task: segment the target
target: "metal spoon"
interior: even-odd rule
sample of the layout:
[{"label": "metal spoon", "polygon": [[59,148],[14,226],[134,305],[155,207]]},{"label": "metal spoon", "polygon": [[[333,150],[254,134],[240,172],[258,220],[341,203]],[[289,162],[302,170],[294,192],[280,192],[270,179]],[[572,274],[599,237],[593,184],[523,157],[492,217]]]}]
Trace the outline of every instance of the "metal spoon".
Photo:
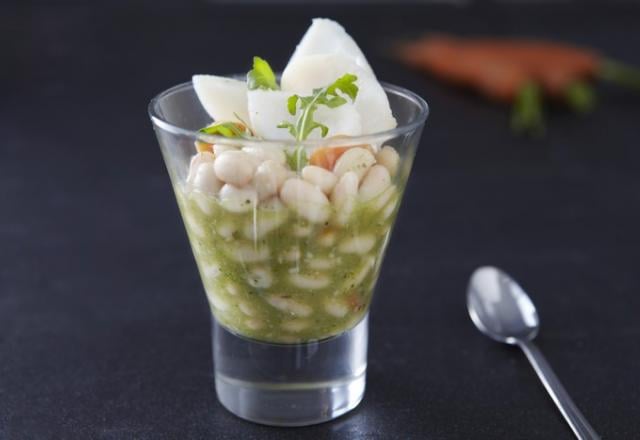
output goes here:
[{"label": "metal spoon", "polygon": [[497,341],[518,346],[523,350],[546,389],[578,439],[587,440],[600,438],[581,413],[564,388],[539,349],[532,342],[539,330],[539,319],[535,306],[525,292],[516,282],[500,269],[489,266],[478,268],[471,276],[467,292],[467,305],[470,316],[477,328],[491,338]]}]

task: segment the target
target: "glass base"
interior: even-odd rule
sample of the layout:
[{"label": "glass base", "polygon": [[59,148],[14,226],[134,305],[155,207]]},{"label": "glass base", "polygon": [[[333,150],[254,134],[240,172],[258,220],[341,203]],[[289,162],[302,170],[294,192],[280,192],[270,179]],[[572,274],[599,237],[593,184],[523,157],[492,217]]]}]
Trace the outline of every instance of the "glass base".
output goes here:
[{"label": "glass base", "polygon": [[229,332],[212,318],[216,393],[222,405],[238,417],[257,423],[278,426],[302,426],[320,423],[336,418],[356,407],[362,399],[365,389],[366,364],[368,332],[368,315],[354,328],[338,336],[326,340],[292,345],[266,343],[248,339]]}]

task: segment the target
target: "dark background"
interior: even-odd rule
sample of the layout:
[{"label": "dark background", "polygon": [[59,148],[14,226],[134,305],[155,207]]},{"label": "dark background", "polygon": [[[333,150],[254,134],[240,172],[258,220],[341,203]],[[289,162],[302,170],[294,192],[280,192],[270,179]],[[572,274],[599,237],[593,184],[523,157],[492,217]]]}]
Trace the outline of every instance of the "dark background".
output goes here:
[{"label": "dark background", "polygon": [[[541,36],[594,46],[610,56],[640,66],[640,7],[632,3],[494,3],[352,6],[245,6],[192,2],[57,2],[4,4],[0,16],[2,55],[0,76],[0,439],[300,439],[571,439],[571,434],[521,353],[482,337],[466,316],[464,297],[468,275],[479,264],[499,264],[518,278],[533,297],[543,320],[538,343],[584,414],[605,439],[640,438],[640,270],[640,166],[640,97],[613,87],[599,87],[601,103],[593,114],[581,118],[556,107],[548,110],[548,136],[543,139],[517,139],[508,132],[506,109],[445,87],[395,64],[384,55],[388,39],[433,30],[473,34]],[[340,21],[361,45],[380,78],[413,89],[429,100],[431,111],[372,309],[368,385],[363,403],[350,415],[316,427],[285,430],[258,426],[233,417],[218,404],[213,390],[208,309],[146,110],[150,97],[196,73],[246,72],[252,55],[261,55],[281,70],[312,16],[329,16]]]}]

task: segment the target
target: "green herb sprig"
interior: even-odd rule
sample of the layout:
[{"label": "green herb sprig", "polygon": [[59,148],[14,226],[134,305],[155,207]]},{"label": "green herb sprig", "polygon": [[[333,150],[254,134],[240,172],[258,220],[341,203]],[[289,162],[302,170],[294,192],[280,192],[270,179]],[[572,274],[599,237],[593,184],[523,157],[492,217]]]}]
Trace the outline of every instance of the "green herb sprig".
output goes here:
[{"label": "green herb sprig", "polygon": [[218,135],[229,138],[253,138],[253,134],[246,125],[247,124],[228,121],[222,121],[200,129],[199,132],[210,135]]},{"label": "green herb sprig", "polygon": [[285,151],[286,162],[291,170],[299,170],[305,167],[309,163],[305,150],[300,146],[291,151]]},{"label": "green herb sprig", "polygon": [[[329,131],[327,126],[315,120],[314,115],[320,104],[334,109],[347,103],[347,99],[337,92],[340,92],[350,98],[352,102],[356,99],[359,89],[356,83],[358,76],[348,73],[337,79],[334,83],[322,88],[314,89],[311,96],[292,95],[287,101],[288,112],[294,117],[298,113],[295,123],[284,121],[278,124],[277,128],[286,128],[298,143],[307,139],[313,130],[320,129],[322,137],[326,137]],[[308,163],[305,151],[302,146],[298,146],[293,152],[287,154],[287,161],[291,169],[299,170]]]},{"label": "green herb sprig", "polygon": [[322,88],[314,89],[312,96],[306,96],[292,95],[287,101],[287,108],[290,114],[294,116],[299,112],[298,116],[294,124],[284,121],[279,124],[277,128],[286,128],[296,140],[300,142],[308,138],[313,130],[319,128],[323,138],[328,134],[328,127],[314,119],[314,115],[319,105],[323,105],[333,109],[347,103],[347,99],[340,95],[338,91],[349,97],[353,101],[355,101],[359,89],[355,82],[358,76],[347,73],[328,86]]},{"label": "green herb sprig", "polygon": [[278,90],[279,88],[275,75],[268,62],[260,57],[254,56],[253,59],[253,68],[247,74],[247,86],[249,90],[263,89],[266,90]]}]

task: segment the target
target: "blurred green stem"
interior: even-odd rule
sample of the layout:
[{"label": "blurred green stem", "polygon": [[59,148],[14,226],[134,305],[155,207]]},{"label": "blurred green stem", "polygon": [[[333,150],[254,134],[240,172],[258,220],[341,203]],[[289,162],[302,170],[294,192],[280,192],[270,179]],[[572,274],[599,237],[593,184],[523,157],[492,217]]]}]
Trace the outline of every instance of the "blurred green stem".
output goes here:
[{"label": "blurred green stem", "polygon": [[522,87],[517,96],[512,109],[511,120],[511,127],[514,132],[519,133],[524,133],[532,135],[543,135],[545,130],[543,113],[542,108],[542,93],[539,86],[533,82],[529,82]]},{"label": "blurred green stem", "polygon": [[596,97],[593,88],[587,83],[580,81],[576,81],[569,85],[565,91],[565,98],[568,105],[575,111],[579,113],[587,113],[592,111],[596,104]]},{"label": "blurred green stem", "polygon": [[604,60],[599,71],[599,77],[602,79],[640,92],[640,70],[612,60]]}]

